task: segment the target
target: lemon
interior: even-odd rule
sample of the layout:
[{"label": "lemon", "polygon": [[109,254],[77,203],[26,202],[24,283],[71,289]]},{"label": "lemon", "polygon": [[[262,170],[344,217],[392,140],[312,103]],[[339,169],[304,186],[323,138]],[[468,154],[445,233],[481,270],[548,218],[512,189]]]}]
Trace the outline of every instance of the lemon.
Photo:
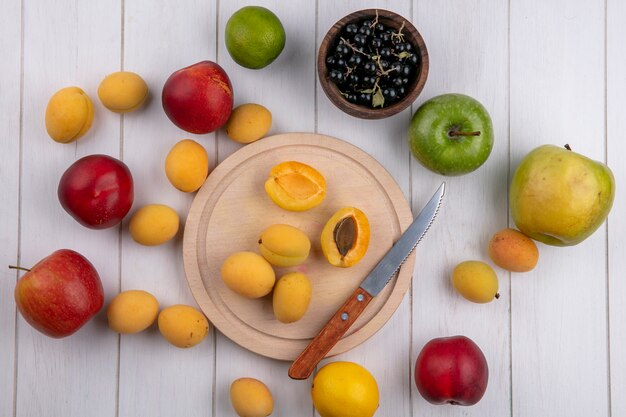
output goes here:
[{"label": "lemon", "polygon": [[277,58],[284,48],[285,42],[285,32],[281,22],[275,14],[266,8],[255,6],[246,6],[234,13],[227,22],[225,32],[225,41],[227,49],[233,60],[243,67],[254,69],[260,69],[267,66]]},{"label": "lemon", "polygon": [[321,417],[372,417],[377,410],[379,402],[379,393],[376,381],[369,371],[356,363],[348,362],[332,362],[321,368],[314,377],[311,393],[314,406]]},{"label": "lemon", "polygon": [[499,297],[498,290],[498,281],[497,276],[493,269],[486,263],[479,261],[466,261],[457,265],[452,274],[452,282],[455,289],[465,298],[470,301],[477,303],[487,303]]}]

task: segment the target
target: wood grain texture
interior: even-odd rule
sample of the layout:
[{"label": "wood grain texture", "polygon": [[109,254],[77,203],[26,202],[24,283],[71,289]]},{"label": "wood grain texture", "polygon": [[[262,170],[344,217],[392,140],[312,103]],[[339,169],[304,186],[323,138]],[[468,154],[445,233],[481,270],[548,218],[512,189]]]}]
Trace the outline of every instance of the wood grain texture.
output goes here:
[{"label": "wood grain texture", "polygon": [[[512,277],[512,355],[513,415],[526,415],[608,416],[606,253],[606,228],[604,224],[594,235],[575,247],[561,248],[539,245],[540,257],[537,268],[528,274]],[[547,2],[527,0],[511,2],[511,164],[512,170],[527,152],[540,144],[571,145],[572,149],[593,159],[604,161],[605,98],[604,93],[604,1],[557,1]],[[583,60],[580,52],[585,51]]]},{"label": "wood grain texture", "polygon": [[[368,369],[380,383],[380,404],[376,415],[404,417],[411,415],[411,373],[409,359],[411,338],[410,329],[410,302],[408,293],[394,315],[383,328],[365,343],[346,353],[324,361],[321,365],[334,361],[345,360],[358,363]],[[409,108],[384,120],[364,120],[355,118],[344,113],[335,107],[324,94],[318,82],[316,95],[317,105],[317,132],[341,138],[359,147],[377,159],[394,178],[408,199],[410,195],[409,157],[406,141],[406,129],[411,113]],[[320,0],[318,7],[317,40],[318,46],[328,29],[337,21],[349,13],[362,9],[381,7],[395,12],[407,18],[412,15],[411,3],[397,0],[383,2],[350,0],[338,2],[327,0]],[[429,197],[436,188],[430,190]]]},{"label": "wood grain texture", "polygon": [[16,309],[13,295],[17,273],[7,268],[8,264],[17,264],[19,260],[19,178],[21,137],[20,132],[21,98],[21,1],[4,1],[0,6],[0,49],[5,57],[0,62],[0,77],[3,81],[2,95],[0,93],[0,124],[3,128],[3,161],[0,165],[0,193],[3,197],[3,202],[0,206],[0,272],[0,334],[3,340],[0,344],[0,404],[0,416],[12,416],[14,411],[15,376],[15,335]]},{"label": "wood grain texture", "polygon": [[[507,226],[508,118],[508,47],[507,43],[508,13],[506,2],[456,1],[448,0],[436,2],[418,2],[414,12],[414,23],[425,39],[431,58],[429,79],[421,98],[414,106],[414,110],[427,99],[445,93],[461,93],[474,97],[484,105],[491,116],[494,132],[494,146],[489,159],[477,170],[466,175],[447,178],[446,196],[436,221],[421,245],[417,249],[417,261],[412,298],[413,302],[413,326],[412,365],[424,345],[433,338],[458,335],[465,335],[474,341],[486,355],[490,373],[488,391],[477,405],[460,410],[454,407],[434,406],[425,401],[413,386],[413,416],[453,416],[462,413],[467,416],[510,415],[509,292],[509,273],[494,266],[499,279],[500,298],[488,304],[474,304],[461,297],[451,286],[451,272],[458,263],[468,260],[480,260],[491,263],[487,253],[487,244],[492,234]],[[432,173],[413,160],[412,169],[414,211],[423,205],[443,177]],[[431,18],[440,15],[441,20]]]},{"label": "wood grain texture", "polygon": [[[219,16],[216,30],[217,56],[218,62],[230,76],[234,87],[235,105],[253,102],[263,105],[273,113],[272,127],[269,134],[289,132],[312,132],[315,128],[314,99],[315,66],[314,61],[315,41],[314,37],[316,16],[314,2],[306,0],[283,1],[279,0],[259,0],[252,4],[269,8],[274,12],[283,24],[287,37],[284,49],[277,59],[267,67],[259,70],[250,70],[239,66],[233,61],[225,47],[224,32],[227,21],[234,12],[252,3],[244,0],[219,1]],[[218,333],[216,342],[216,385],[214,393],[214,415],[229,417],[235,415],[229,400],[230,383],[240,377],[250,376],[264,381],[274,394],[275,410],[273,414],[280,417],[307,416],[312,408],[308,383],[294,383],[287,375],[288,363],[266,359],[237,346]],[[219,161],[223,160],[241,146],[227,138],[223,130],[218,133],[216,143]]]},{"label": "wood grain texture", "polygon": [[[185,138],[191,138],[206,148],[210,156],[214,157],[214,134],[193,135],[179,129],[167,117],[162,109],[161,98],[162,87],[172,72],[206,59],[215,60],[215,32],[216,2],[196,1],[186,2],[184,8],[176,1],[161,2],[158,6],[149,6],[142,1],[126,0],[124,15],[124,69],[136,72],[145,78],[150,90],[149,101],[138,111],[125,115],[123,121],[123,158],[133,173],[136,191],[132,214],[143,205],[156,203],[168,205],[178,212],[181,221],[178,235],[171,241],[157,247],[145,247],[134,242],[127,231],[128,219],[124,223],[122,234],[121,290],[140,289],[152,293],[158,299],[161,308],[176,304],[197,306],[186,283],[182,259],[182,230],[193,195],[184,193],[174,188],[167,179],[164,168],[165,157],[173,145]],[[169,344],[159,333],[155,325],[146,332],[121,337],[120,355],[119,416],[206,416],[212,408],[212,399],[214,364],[214,333],[210,334],[201,344],[190,349],[180,349]]]},{"label": "wood grain texture", "polygon": [[621,134],[626,128],[624,113],[626,105],[626,78],[623,73],[626,63],[623,40],[626,36],[626,29],[623,24],[626,14],[626,3],[620,1],[610,0],[606,3],[607,29],[607,48],[606,95],[607,105],[607,163],[614,173],[617,190],[613,208],[608,220],[608,291],[610,350],[609,362],[610,366],[609,392],[610,396],[610,416],[616,417],[626,415],[626,398],[623,394],[626,390],[626,325],[626,283],[624,279],[626,268],[626,258],[623,253],[626,246],[626,223],[622,215],[626,210],[626,194],[624,190],[626,183],[626,167],[623,157],[626,153],[626,145]]},{"label": "wood grain texture", "polygon": [[313,372],[316,368],[318,364],[356,321],[365,310],[373,297],[359,286],[346,301],[329,320],[315,337],[292,364],[289,369],[289,376],[293,379],[300,380],[307,379]]},{"label": "wood grain texture", "polygon": [[[32,2],[24,2],[24,91],[21,236],[21,264],[28,267],[59,248],[74,249],[91,261],[102,279],[106,302],[118,288],[118,228],[96,231],[82,227],[61,208],[56,195],[59,178],[68,166],[78,158],[89,154],[100,153],[119,156],[119,125],[116,117],[109,114],[97,100],[97,86],[106,73],[119,67],[120,58],[120,3],[116,1],[81,3],[60,0],[48,3],[43,7]],[[106,319],[103,311],[76,334],[63,340],[51,339],[35,331],[20,318],[18,322],[18,369],[16,414],[22,416],[58,415],[69,416],[86,416],[96,409],[101,416],[115,416],[117,383],[117,336],[107,330]],[[48,100],[59,88],[78,85],[91,97],[96,115],[91,130],[74,144],[59,144],[49,139],[44,126],[44,115]]]}]

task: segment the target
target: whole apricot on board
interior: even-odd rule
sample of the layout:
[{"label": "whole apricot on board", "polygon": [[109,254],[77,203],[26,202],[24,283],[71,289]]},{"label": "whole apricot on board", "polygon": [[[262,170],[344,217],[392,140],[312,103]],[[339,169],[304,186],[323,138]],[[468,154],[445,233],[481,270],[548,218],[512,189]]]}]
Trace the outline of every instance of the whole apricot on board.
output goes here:
[{"label": "whole apricot on board", "polygon": [[279,164],[273,167],[270,172],[269,177],[265,183],[265,190],[274,203],[285,210],[294,211],[304,211],[312,208],[320,204],[324,199],[326,195],[326,185],[325,178],[317,170],[310,166],[300,162],[294,161],[288,161]]},{"label": "whole apricot on board", "polygon": [[144,80],[137,74],[133,72],[122,71],[109,74],[100,84],[98,90],[98,96],[103,105],[108,109],[116,113],[126,113],[134,111],[144,103],[148,95],[148,87]]},{"label": "whole apricot on board", "polygon": [[368,219],[362,211],[354,207],[344,207],[338,211],[328,220],[323,229],[321,236],[321,245],[323,253],[328,262],[333,265],[339,267],[349,267],[354,265],[362,259],[368,248],[370,237],[370,228]]},{"label": "whole apricot on board", "polygon": [[88,95],[81,89],[77,87],[66,87],[56,92],[50,99],[47,106],[45,116],[45,123],[47,132],[54,141],[61,143],[67,143],[74,142],[85,134],[91,127],[94,116],[94,111],[92,102]]},{"label": "whole apricot on board", "polygon": [[228,288],[242,296],[249,298],[259,298],[264,296],[271,292],[275,282],[275,274],[270,264],[261,256],[253,252],[236,252],[228,257],[223,263],[220,270],[222,279]]},{"label": "whole apricot on board", "polygon": [[488,253],[493,262],[500,267],[506,270],[514,272],[527,272],[534,269],[538,261],[539,254],[538,249],[533,240],[522,233],[514,229],[506,228],[494,234],[488,245]]},{"label": "whole apricot on board", "polygon": [[306,234],[296,227],[284,224],[276,224],[265,229],[262,233],[259,239],[259,250],[262,256],[270,263],[275,266],[284,267],[295,266],[304,262],[308,257],[311,245],[309,238]]},{"label": "whole apricot on board", "polygon": [[311,283],[307,276],[299,272],[291,272],[281,277],[276,283],[273,293],[273,308],[274,314],[277,320],[283,323],[290,323],[298,321],[303,317],[307,310],[311,299],[312,289]]}]

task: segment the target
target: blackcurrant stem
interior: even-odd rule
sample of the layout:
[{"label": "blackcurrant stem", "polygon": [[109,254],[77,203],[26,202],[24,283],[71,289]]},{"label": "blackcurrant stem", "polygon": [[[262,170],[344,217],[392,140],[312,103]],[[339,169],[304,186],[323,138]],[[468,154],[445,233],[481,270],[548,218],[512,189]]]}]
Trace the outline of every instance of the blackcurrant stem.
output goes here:
[{"label": "blackcurrant stem", "polygon": [[453,137],[456,136],[478,136],[482,133],[480,131],[468,132],[462,132],[451,130],[448,134]]},{"label": "blackcurrant stem", "polygon": [[9,269],[15,269],[24,271],[29,272],[30,272],[30,269],[18,266],[10,265],[9,264]]}]

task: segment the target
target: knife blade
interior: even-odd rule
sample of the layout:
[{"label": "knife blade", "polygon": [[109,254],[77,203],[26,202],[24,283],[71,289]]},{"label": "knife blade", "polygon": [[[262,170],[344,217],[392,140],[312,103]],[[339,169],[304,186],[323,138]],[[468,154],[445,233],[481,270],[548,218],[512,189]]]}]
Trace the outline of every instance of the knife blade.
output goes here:
[{"label": "knife blade", "polygon": [[426,234],[436,216],[445,193],[445,181],[440,186],[413,222],[395,243],[389,251],[366,277],[361,284],[338,310],[292,364],[289,369],[288,373],[291,378],[299,380],[308,378],[318,364],[347,331],[365,309],[374,296],[379,294]]}]

